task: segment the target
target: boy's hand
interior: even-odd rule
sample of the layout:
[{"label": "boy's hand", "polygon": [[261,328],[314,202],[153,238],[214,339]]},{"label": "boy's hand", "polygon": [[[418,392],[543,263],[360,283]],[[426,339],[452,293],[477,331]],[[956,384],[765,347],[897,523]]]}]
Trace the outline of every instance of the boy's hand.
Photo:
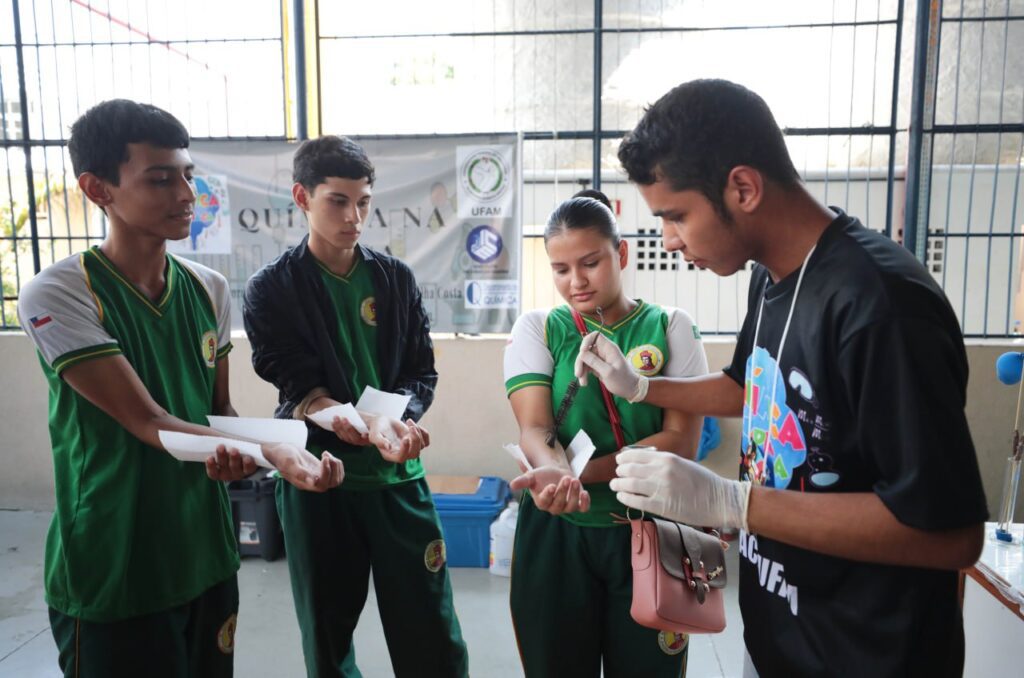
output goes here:
[{"label": "boy's hand", "polygon": [[255,462],[251,457],[241,454],[236,448],[219,445],[216,450],[215,454],[208,457],[205,463],[208,477],[213,480],[228,482],[242,479],[254,473],[258,468]]},{"label": "boy's hand", "polygon": [[319,460],[312,454],[305,450],[286,443],[266,444],[261,446],[265,457],[279,472],[283,478],[299,489],[317,492],[323,492],[341,484],[344,476],[343,463],[325,450]]},{"label": "boy's hand", "polygon": [[430,441],[429,432],[410,419],[405,423],[383,416],[376,416],[369,423],[369,442],[377,447],[382,457],[386,460],[393,463],[402,463],[410,459],[418,458],[423,448],[427,447]]},{"label": "boy's hand", "polygon": [[510,486],[512,490],[530,489],[534,503],[538,508],[554,515],[576,512],[587,512],[590,507],[590,495],[582,486],[581,482],[573,476],[571,470],[566,466],[551,464],[533,469],[512,480]]},{"label": "boy's hand", "polygon": [[369,433],[361,433],[349,422],[347,418],[338,417],[334,417],[332,424],[333,430],[340,439],[349,444],[357,446],[365,446],[370,444]]},{"label": "boy's hand", "polygon": [[659,515],[670,520],[693,525],[742,529],[748,531],[748,515],[751,484],[724,478],[695,462],[670,452],[635,449],[616,454],[618,477],[610,481],[610,488],[617,493],[617,499],[627,506]]}]

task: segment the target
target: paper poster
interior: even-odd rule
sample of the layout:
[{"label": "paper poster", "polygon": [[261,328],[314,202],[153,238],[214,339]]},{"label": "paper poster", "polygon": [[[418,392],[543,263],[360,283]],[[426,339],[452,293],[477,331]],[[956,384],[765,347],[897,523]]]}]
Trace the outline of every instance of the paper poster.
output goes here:
[{"label": "paper poster", "polygon": [[223,175],[208,174],[198,175],[194,177],[196,196],[193,218],[188,238],[178,241],[167,241],[167,251],[176,254],[231,254],[232,230],[231,212],[227,178]]}]

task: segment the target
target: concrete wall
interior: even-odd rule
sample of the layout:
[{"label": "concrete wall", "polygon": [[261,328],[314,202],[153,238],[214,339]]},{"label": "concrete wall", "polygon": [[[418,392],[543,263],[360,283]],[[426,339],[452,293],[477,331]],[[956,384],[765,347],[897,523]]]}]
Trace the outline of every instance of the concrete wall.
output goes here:
[{"label": "concrete wall", "polygon": [[[506,341],[502,337],[460,338],[436,339],[437,366],[441,378],[435,403],[422,423],[431,431],[432,444],[423,457],[428,473],[514,477],[517,468],[500,446],[517,439],[517,429],[504,395],[502,375],[502,350]],[[52,508],[53,480],[46,419],[47,407],[46,384],[30,341],[21,333],[1,333],[0,344],[0,508]],[[967,411],[978,455],[991,513],[995,516],[1001,496],[1003,472],[1012,429],[1016,390],[996,382],[993,364],[1000,353],[1015,347],[1005,342],[971,343],[967,348],[971,369]],[[235,349],[231,355],[231,388],[235,406],[241,416],[270,416],[277,399],[274,390],[254,375],[249,364],[249,345],[243,335],[234,339]],[[723,421],[723,442],[706,463],[725,476],[735,477],[739,434],[738,420]],[[712,369],[729,363],[734,344],[731,340],[709,338],[704,342]],[[1024,499],[1016,517],[1024,521]]]}]

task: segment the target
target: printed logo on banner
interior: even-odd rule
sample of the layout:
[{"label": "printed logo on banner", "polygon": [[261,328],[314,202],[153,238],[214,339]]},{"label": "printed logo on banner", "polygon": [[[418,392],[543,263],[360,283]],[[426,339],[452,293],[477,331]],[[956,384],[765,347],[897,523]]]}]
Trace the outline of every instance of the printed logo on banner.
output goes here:
[{"label": "printed logo on banner", "polygon": [[518,308],[518,294],[519,286],[517,280],[468,280],[465,282],[464,299],[466,308],[478,309],[493,308]]},{"label": "printed logo on banner", "polygon": [[462,171],[462,178],[467,189],[474,197],[484,201],[491,201],[501,196],[507,188],[509,176],[509,168],[500,154],[491,149],[483,149],[470,156],[463,166]]},{"label": "printed logo on banner", "polygon": [[481,225],[472,229],[467,237],[466,246],[467,252],[474,261],[481,264],[491,263],[499,257],[503,248],[503,241],[499,232],[490,226]]},{"label": "printed logo on banner", "polygon": [[219,175],[196,175],[194,179],[196,195],[193,218],[188,236],[182,240],[168,242],[167,251],[178,254],[231,254],[231,216],[226,177]]},{"label": "printed logo on banner", "polygon": [[511,161],[513,146],[458,146],[456,154],[458,181],[458,205],[460,217],[508,217],[512,215],[512,193],[509,189],[513,179],[512,163]]}]

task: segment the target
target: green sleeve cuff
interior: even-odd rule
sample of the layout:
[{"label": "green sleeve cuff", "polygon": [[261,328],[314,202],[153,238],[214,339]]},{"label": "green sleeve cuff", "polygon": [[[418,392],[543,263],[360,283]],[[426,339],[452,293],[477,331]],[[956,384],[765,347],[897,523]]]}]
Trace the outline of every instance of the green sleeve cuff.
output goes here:
[{"label": "green sleeve cuff", "polygon": [[229,341],[228,343],[218,349],[216,355],[216,359],[218,360],[226,356],[233,348],[233,344]]},{"label": "green sleeve cuff", "polygon": [[122,352],[118,344],[114,343],[93,346],[75,350],[64,354],[56,358],[53,362],[51,367],[58,376],[66,369],[71,366],[93,359],[121,354]]},{"label": "green sleeve cuff", "polygon": [[543,386],[551,389],[552,377],[548,375],[536,373],[526,373],[511,378],[505,382],[507,396],[511,396],[511,394],[523,388],[530,386]]}]

